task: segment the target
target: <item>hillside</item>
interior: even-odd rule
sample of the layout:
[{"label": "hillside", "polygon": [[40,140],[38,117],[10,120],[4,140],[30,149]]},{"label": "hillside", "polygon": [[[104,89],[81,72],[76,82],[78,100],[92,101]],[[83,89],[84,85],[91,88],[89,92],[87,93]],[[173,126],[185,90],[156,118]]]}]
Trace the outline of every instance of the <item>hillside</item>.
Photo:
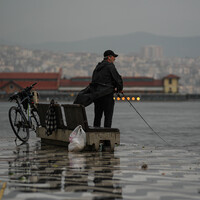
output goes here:
[{"label": "hillside", "polygon": [[37,44],[27,45],[27,47],[35,49],[46,49],[54,51],[75,52],[85,52],[96,53],[100,54],[106,49],[113,49],[117,52],[122,53],[139,53],[142,47],[146,45],[158,45],[163,47],[164,56],[169,57],[196,57],[200,56],[200,36],[192,37],[179,37],[161,36],[153,34],[141,32],[137,32],[131,34],[115,36],[107,36],[72,42],[53,42]]}]

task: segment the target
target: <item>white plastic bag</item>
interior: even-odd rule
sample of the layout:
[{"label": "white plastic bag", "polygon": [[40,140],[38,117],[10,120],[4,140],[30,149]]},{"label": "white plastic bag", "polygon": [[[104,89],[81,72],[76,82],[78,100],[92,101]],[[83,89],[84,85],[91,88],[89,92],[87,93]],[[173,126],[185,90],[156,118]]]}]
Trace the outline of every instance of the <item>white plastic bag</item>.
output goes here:
[{"label": "white plastic bag", "polygon": [[70,142],[68,146],[68,151],[73,152],[77,152],[83,150],[84,146],[85,148],[86,142],[86,135],[84,130],[83,130],[81,125],[80,125],[76,127],[70,135],[69,138],[69,142]]}]

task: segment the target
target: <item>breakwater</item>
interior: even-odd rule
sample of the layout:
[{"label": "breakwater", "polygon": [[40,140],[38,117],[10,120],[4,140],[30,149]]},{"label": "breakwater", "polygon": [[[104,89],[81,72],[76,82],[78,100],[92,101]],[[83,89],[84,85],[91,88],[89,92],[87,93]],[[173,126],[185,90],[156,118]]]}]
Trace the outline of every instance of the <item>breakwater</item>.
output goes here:
[{"label": "breakwater", "polygon": [[191,101],[200,100],[200,94],[141,94],[139,95],[141,100],[144,101]]},{"label": "breakwater", "polygon": [[[133,100],[137,101],[137,97],[139,97],[139,101],[180,101],[200,101],[200,94],[163,94],[159,93],[147,94],[142,93],[128,94],[129,93],[125,94],[126,97],[130,97],[130,101],[131,100],[135,99]],[[54,92],[56,93],[39,93],[39,100],[45,101],[49,101],[52,99],[54,99],[58,101],[74,101],[76,94],[66,93]],[[9,97],[12,94],[1,94],[0,97],[0,101],[8,101]],[[121,98],[115,98],[117,102],[118,101],[123,101],[123,99]]]}]

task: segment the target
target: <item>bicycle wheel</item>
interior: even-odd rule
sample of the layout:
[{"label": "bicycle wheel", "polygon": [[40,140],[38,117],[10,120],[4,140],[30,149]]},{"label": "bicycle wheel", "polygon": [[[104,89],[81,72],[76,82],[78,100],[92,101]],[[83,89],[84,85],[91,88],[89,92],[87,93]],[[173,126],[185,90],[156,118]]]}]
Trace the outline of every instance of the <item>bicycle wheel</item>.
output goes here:
[{"label": "bicycle wheel", "polygon": [[39,120],[40,122],[39,117],[39,116],[37,112],[36,111],[32,111],[31,117],[32,129],[32,130],[36,132],[36,128],[39,126],[40,126]]},{"label": "bicycle wheel", "polygon": [[22,113],[17,107],[14,106],[9,109],[9,120],[12,128],[14,132],[18,139],[22,141],[23,142],[24,142],[28,141],[29,137],[29,128],[27,124],[27,120],[26,119]]}]

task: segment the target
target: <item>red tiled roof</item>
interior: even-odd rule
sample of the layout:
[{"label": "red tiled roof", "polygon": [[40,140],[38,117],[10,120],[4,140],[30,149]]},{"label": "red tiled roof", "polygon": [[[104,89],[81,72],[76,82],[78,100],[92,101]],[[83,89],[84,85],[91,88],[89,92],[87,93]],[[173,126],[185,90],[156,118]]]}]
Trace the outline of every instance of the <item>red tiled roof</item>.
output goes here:
[{"label": "red tiled roof", "polygon": [[[37,84],[34,87],[35,90],[56,90],[58,89],[57,82],[55,81],[41,81],[37,82],[36,80]],[[5,85],[10,83],[11,82],[15,83],[17,85],[22,88],[26,88],[28,86],[33,85],[31,84],[35,83],[35,81],[0,81],[0,88],[4,87]]]},{"label": "red tiled roof", "polygon": [[[151,78],[149,78],[149,81],[139,81],[139,79],[144,78],[142,79],[146,78],[145,79],[148,77],[142,77],[138,78],[138,81],[126,81],[127,77],[124,77],[124,86],[130,87],[133,86],[151,86],[158,87],[163,85],[162,80],[155,80]],[[72,81],[68,79],[64,79],[66,80],[61,80],[60,82],[60,86],[65,87],[71,87],[82,86],[86,86],[91,82],[89,81]],[[130,79],[133,79],[133,77],[130,77]],[[135,80],[135,77],[134,78]]]},{"label": "red tiled roof", "polygon": [[9,81],[0,81],[0,88],[4,87]]},{"label": "red tiled roof", "polygon": [[127,76],[126,77],[122,77],[122,79],[154,79],[152,77],[138,76],[139,77]]},{"label": "red tiled roof", "polygon": [[[92,81],[72,81],[72,79],[62,79],[60,82],[60,86],[66,87],[66,86],[70,87],[81,86],[86,86]],[[79,79],[81,77],[75,77]],[[89,77],[85,77],[83,78],[87,78]]]},{"label": "red tiled roof", "polygon": [[91,79],[93,77],[89,76],[77,76],[70,78],[73,79],[89,79],[87,78]]},{"label": "red tiled roof", "polygon": [[[57,84],[57,82],[55,81],[39,81],[37,82],[36,80],[37,84],[34,87],[35,90],[56,90],[58,89]],[[14,81],[23,88],[24,88],[31,85],[32,84],[36,82],[33,81]]]},{"label": "red tiled roof", "polygon": [[145,81],[136,81],[132,82],[134,81],[129,82],[125,82],[124,80],[124,86],[128,87],[137,86],[143,86],[152,87],[150,86],[156,87],[163,86],[163,84],[162,80],[155,80],[151,81],[147,81],[149,82]]},{"label": "red tiled roof", "polygon": [[80,82],[82,81],[73,82],[71,80],[67,86],[75,87],[76,86],[85,86],[89,85],[90,82],[84,81]]},{"label": "red tiled roof", "polygon": [[7,72],[8,73],[3,72],[5,73],[0,73],[0,79],[57,79],[59,77],[59,73],[25,73],[17,72],[13,73]]},{"label": "red tiled roof", "polygon": [[65,86],[69,84],[70,82],[70,80],[68,79],[61,79],[60,82],[60,86]]},{"label": "red tiled roof", "polygon": [[177,79],[181,78],[173,74],[170,74],[164,77],[163,76],[163,80],[165,78],[179,78]]},{"label": "red tiled roof", "polygon": [[28,73],[22,72],[24,73],[18,72],[14,72],[16,73],[0,73],[0,88],[4,86],[6,84],[12,81],[13,82],[23,88],[27,87],[36,82],[38,83],[36,84],[34,88],[37,90],[57,90],[59,86],[59,82],[61,74],[60,72],[58,73]]},{"label": "red tiled roof", "polygon": [[20,87],[22,87],[14,81],[0,81],[0,88],[2,88],[6,86],[8,84],[12,82],[13,83]]}]

